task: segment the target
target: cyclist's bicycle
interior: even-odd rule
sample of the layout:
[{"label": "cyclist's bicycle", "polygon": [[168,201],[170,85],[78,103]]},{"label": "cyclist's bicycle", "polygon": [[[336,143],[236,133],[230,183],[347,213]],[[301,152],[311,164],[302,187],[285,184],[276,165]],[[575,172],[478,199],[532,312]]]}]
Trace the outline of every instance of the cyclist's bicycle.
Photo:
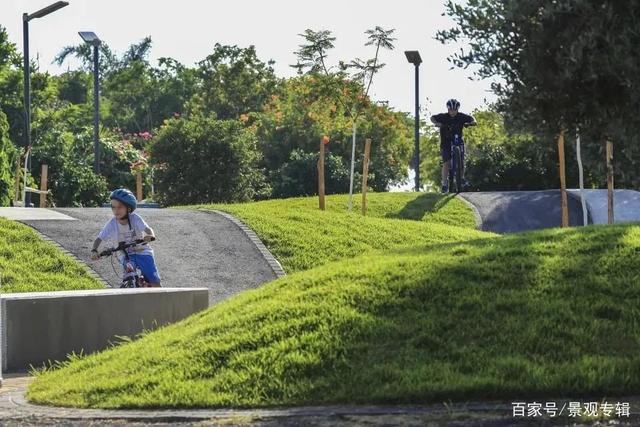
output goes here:
[{"label": "cyclist's bicycle", "polygon": [[[130,243],[119,242],[118,246],[101,251],[98,256],[99,258],[108,257],[115,255],[117,256],[120,251],[125,259],[119,260],[124,270],[121,283],[119,287],[122,288],[129,288],[150,287],[149,282],[147,282],[139,268],[133,259],[129,255],[127,249],[138,246],[146,245],[148,242],[143,239],[138,239]],[[156,240],[153,236],[150,241]]]},{"label": "cyclist's bicycle", "polygon": [[464,143],[461,137],[456,134],[452,140],[451,145],[451,166],[449,170],[449,189],[455,189],[456,194],[462,192],[464,184],[463,180],[464,154]]}]

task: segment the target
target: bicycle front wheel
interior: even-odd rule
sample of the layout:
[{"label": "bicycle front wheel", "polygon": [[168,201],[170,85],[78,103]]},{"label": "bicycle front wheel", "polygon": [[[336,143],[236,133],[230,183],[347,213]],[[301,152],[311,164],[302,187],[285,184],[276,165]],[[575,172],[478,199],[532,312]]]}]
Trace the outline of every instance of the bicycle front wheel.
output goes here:
[{"label": "bicycle front wheel", "polygon": [[455,185],[456,193],[460,193],[463,189],[462,176],[462,156],[460,147],[455,146],[453,150],[454,175],[455,179]]}]

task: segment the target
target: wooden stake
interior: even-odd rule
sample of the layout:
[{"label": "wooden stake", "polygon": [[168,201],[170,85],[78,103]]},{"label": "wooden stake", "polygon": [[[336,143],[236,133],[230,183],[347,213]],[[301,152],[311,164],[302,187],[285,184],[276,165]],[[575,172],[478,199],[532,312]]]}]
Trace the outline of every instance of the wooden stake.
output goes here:
[{"label": "wooden stake", "polygon": [[325,146],[328,142],[328,137],[324,135],[320,142],[320,147],[318,165],[317,164],[318,172],[318,183],[319,205],[319,210],[325,210]]},{"label": "wooden stake", "polygon": [[47,187],[48,169],[48,165],[44,164],[42,164],[41,168],[40,189],[41,193],[40,194],[40,208],[45,208],[46,206]]},{"label": "wooden stake", "polygon": [[370,151],[371,139],[368,137],[365,141],[365,147],[363,163],[362,193],[362,216],[366,215],[367,208],[366,199],[368,184],[368,172]]},{"label": "wooden stake", "polygon": [[608,224],[614,224],[614,193],[613,160],[613,146],[611,141],[607,140],[606,143],[606,155],[607,177],[608,196],[607,200],[608,210]]},{"label": "wooden stake", "polygon": [[139,201],[143,199],[142,177],[142,172],[137,172],[136,177],[136,188],[137,186],[136,196],[138,200]]},{"label": "wooden stake", "polygon": [[566,187],[565,163],[564,144],[564,131],[561,131],[558,140],[559,168],[560,175],[561,193],[562,224],[562,227],[568,227],[569,223],[568,218],[568,205]]}]

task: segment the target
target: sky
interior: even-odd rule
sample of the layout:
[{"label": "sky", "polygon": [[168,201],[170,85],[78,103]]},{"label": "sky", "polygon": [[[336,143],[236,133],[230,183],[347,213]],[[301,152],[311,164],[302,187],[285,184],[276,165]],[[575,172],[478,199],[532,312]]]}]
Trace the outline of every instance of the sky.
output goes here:
[{"label": "sky", "polygon": [[[69,60],[60,67],[51,62],[64,46],[80,44],[79,31],[93,31],[117,53],[121,55],[131,44],[151,35],[153,46],[149,58],[155,66],[159,57],[171,57],[190,67],[211,53],[215,43],[247,47],[254,44],[259,58],[266,62],[273,58],[275,73],[281,77],[295,76],[295,70],[288,65],[296,63],[295,51],[303,40],[299,35],[307,29],[331,31],[336,38],[334,49],[329,52],[328,64],[336,66],[339,60],[347,62],[355,58],[367,59],[374,56],[373,47],[365,47],[365,30],[380,26],[385,29],[395,29],[395,50],[382,52],[379,59],[386,65],[374,78],[369,94],[375,101],[386,101],[397,111],[414,112],[414,69],[404,55],[404,50],[419,50],[423,61],[420,67],[420,105],[422,117],[445,110],[446,99],[455,98],[461,102],[461,111],[470,112],[495,100],[489,81],[473,79],[473,70],[453,68],[446,58],[466,46],[462,44],[442,44],[434,39],[437,30],[451,28],[454,22],[444,14],[444,0],[325,0],[321,3],[289,0],[269,1],[250,0],[238,1],[184,0],[68,0],[69,5],[45,17],[30,21],[30,53],[32,60],[37,60],[41,69],[56,74],[79,67],[77,60]],[[56,0],[0,0],[0,24],[8,29],[10,39],[22,50],[22,12],[32,13],[50,4]],[[395,192],[410,189],[414,171],[409,171],[409,182],[394,187]]]},{"label": "sky", "polygon": [[[68,61],[61,67],[50,63],[63,46],[80,44],[79,31],[93,31],[117,53],[123,53],[130,44],[137,42],[146,36],[151,36],[153,41],[150,59],[155,66],[159,57],[171,57],[191,66],[211,53],[215,42],[243,47],[255,45],[258,56],[263,62],[273,58],[275,73],[281,77],[294,76],[296,71],[288,65],[296,63],[294,53],[303,39],[298,35],[307,29],[332,31],[336,38],[335,47],[329,54],[329,63],[337,66],[338,60],[365,59],[374,56],[373,46],[365,47],[365,31],[376,26],[395,30],[395,50],[381,52],[380,58],[386,65],[374,78],[370,94],[375,101],[387,101],[395,110],[414,112],[414,68],[404,57],[404,50],[419,50],[423,61],[420,67],[420,102],[422,114],[444,111],[446,100],[453,97],[461,101],[461,111],[469,112],[494,100],[489,81],[471,81],[472,70],[452,69],[446,58],[465,45],[444,45],[434,39],[437,30],[450,28],[454,22],[444,15],[444,0],[326,0],[322,2],[245,0],[241,1],[181,0],[177,1],[155,0],[69,0],[68,6],[45,17],[30,21],[30,51],[32,60],[37,60],[42,69],[55,75],[78,66],[76,61]],[[1,0],[0,5],[0,24],[8,29],[10,40],[22,49],[22,12],[33,13],[55,0]]]}]

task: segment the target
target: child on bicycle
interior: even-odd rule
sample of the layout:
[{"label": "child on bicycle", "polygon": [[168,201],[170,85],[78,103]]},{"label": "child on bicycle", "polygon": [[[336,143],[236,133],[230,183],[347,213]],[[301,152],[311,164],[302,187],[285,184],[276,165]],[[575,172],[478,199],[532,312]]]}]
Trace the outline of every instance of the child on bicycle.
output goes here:
[{"label": "child on bicycle", "polygon": [[[116,245],[120,242],[130,243],[141,238],[148,242],[155,238],[154,232],[139,214],[133,212],[137,206],[137,199],[129,189],[121,188],[110,193],[111,205],[114,216],[105,224],[95,240],[91,252],[91,260],[99,259],[98,248],[103,240],[111,241]],[[160,287],[160,277],[155,262],[153,251],[149,244],[128,248],[130,258],[140,269],[149,286]]]}]

